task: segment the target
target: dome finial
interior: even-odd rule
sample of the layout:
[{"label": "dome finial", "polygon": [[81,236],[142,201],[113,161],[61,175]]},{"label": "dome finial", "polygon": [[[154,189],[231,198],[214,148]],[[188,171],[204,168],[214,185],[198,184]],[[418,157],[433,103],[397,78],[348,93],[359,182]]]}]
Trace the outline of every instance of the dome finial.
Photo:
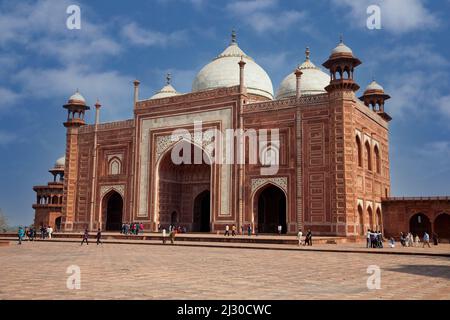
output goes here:
[{"label": "dome finial", "polygon": [[236,36],[236,32],[234,28],[232,29],[231,38],[231,44],[235,44],[237,43]]},{"label": "dome finial", "polygon": [[166,84],[169,85],[171,84],[171,73],[167,73],[166,78]]},{"label": "dome finial", "polygon": [[310,50],[309,46],[307,46],[305,51],[306,61],[309,61],[310,59]]},{"label": "dome finial", "polygon": [[341,32],[339,39],[340,39],[340,43],[343,44],[343,35]]}]

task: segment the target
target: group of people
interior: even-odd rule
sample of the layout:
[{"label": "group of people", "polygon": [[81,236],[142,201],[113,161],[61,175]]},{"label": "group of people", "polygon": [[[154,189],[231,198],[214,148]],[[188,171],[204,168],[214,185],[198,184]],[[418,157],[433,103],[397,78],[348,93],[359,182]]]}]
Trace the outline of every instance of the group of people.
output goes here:
[{"label": "group of people", "polygon": [[[418,234],[414,235],[410,232],[405,235],[405,233],[401,232],[400,235],[400,242],[403,247],[420,247],[420,242],[421,242]],[[431,247],[430,244],[430,235],[426,232],[424,232],[424,234],[422,238],[422,247],[426,246]],[[433,234],[433,244],[437,246],[439,241],[438,238],[437,234]]]},{"label": "group of people", "polygon": [[[36,228],[32,226],[30,227],[24,227],[20,226],[18,229],[18,243],[21,244],[26,238],[30,241],[34,241],[35,240],[37,236],[37,232]],[[39,229],[40,235],[41,240],[48,239],[52,239],[53,229],[50,225],[47,226],[41,225]]]},{"label": "group of people", "polygon": [[309,245],[307,246],[312,246],[312,233],[310,229],[308,229],[306,235],[304,239],[303,238],[303,233],[301,229],[299,229],[297,236],[298,241],[298,245],[300,246],[303,244],[304,246]]},{"label": "group of people", "polygon": [[381,231],[374,231],[370,229],[368,229],[366,236],[366,248],[383,248],[383,237]]},{"label": "group of people", "polygon": [[[82,239],[82,240],[81,244],[82,246],[85,241],[87,246],[89,243],[89,232],[87,228],[86,228],[83,234]],[[101,241],[102,235],[101,229],[99,227],[96,234],[96,243],[97,245],[102,244],[103,246],[103,242]]]},{"label": "group of people", "polygon": [[136,222],[134,223],[122,223],[121,234],[127,235],[130,234],[135,235],[139,235],[139,234],[144,232],[144,227],[143,223]]}]

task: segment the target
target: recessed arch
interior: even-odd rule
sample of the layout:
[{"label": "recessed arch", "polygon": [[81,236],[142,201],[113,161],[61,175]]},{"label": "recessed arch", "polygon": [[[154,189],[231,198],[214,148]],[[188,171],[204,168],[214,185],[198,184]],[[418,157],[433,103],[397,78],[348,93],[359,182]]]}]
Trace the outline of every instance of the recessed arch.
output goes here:
[{"label": "recessed arch", "polygon": [[425,232],[426,232],[431,235],[432,228],[431,227],[431,223],[429,218],[426,214],[422,213],[416,213],[410,217],[409,224],[410,231],[414,236],[419,235],[417,236],[422,237]]},{"label": "recessed arch", "polygon": [[110,190],[107,194],[104,195],[102,202],[102,213],[105,229],[105,230],[110,231],[120,231],[122,226],[123,212],[123,204],[124,202],[122,196],[118,192],[114,190]]},{"label": "recessed arch", "polygon": [[361,167],[362,167],[362,149],[361,140],[359,136],[357,134],[355,140],[356,144],[357,162],[358,166]]},{"label": "recessed arch", "polygon": [[434,233],[436,233],[439,239],[443,239],[450,240],[450,214],[444,212],[444,213],[439,214],[434,220],[433,224],[434,228]]},{"label": "recessed arch", "polygon": [[365,144],[366,162],[367,160],[366,165],[368,170],[372,170],[372,159],[370,143],[367,140],[365,143]]},{"label": "recessed arch", "polygon": [[287,201],[287,195],[284,189],[272,182],[269,182],[262,185],[254,192],[252,200],[253,206],[253,215],[255,223],[255,227],[258,233],[276,233],[279,225],[282,225],[282,233],[287,233],[287,214],[288,210]]},{"label": "recessed arch", "polygon": [[359,235],[364,235],[365,231],[364,218],[364,214],[362,206],[359,203],[357,208],[358,212],[359,230]]},{"label": "recessed arch", "polygon": [[[213,190],[213,167],[208,153],[197,144],[186,139],[182,139],[169,146],[165,151],[161,153],[156,163],[155,177],[154,182],[156,191],[154,209],[154,223],[163,226],[170,225],[173,219],[172,213],[176,211],[177,225],[184,227],[189,231],[200,232],[209,232],[211,228],[212,215],[213,211],[211,190]],[[179,143],[186,143],[189,147],[191,154],[191,163],[175,164],[171,157],[172,151]],[[202,161],[197,164],[194,161],[195,152],[200,152]],[[208,216],[208,223],[206,223],[206,216]]]},{"label": "recessed arch", "polygon": [[380,153],[379,149],[377,145],[375,145],[374,149],[375,163],[376,171],[379,175],[381,172],[381,160]]}]

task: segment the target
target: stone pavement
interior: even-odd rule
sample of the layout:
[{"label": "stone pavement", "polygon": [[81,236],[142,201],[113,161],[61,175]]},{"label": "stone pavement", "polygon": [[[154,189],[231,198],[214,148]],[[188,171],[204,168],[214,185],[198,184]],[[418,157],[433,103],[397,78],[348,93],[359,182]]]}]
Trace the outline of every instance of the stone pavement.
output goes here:
[{"label": "stone pavement", "polygon": [[[333,252],[322,252],[302,250],[265,250],[207,247],[116,244],[107,243],[97,247],[93,242],[88,246],[71,243],[56,242],[25,242],[20,246],[13,243],[8,247],[0,247],[0,299],[450,299],[450,258],[435,256]],[[70,290],[66,288],[67,268],[72,265],[80,266],[81,273],[81,290]],[[367,269],[369,265],[378,265],[381,270],[381,290],[368,290],[366,283],[369,276]]]}]

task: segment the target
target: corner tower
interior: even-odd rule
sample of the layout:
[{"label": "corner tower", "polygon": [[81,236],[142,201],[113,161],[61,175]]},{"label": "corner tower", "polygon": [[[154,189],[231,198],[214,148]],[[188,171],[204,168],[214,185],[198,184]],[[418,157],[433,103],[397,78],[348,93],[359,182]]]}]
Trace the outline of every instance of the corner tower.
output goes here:
[{"label": "corner tower", "polygon": [[62,214],[63,218],[62,223],[64,231],[72,231],[75,217],[76,207],[76,195],[78,172],[78,129],[85,124],[85,112],[91,108],[85,104],[87,103],[78,90],[68,100],[67,104],[63,105],[63,108],[67,109],[68,114],[67,119],[64,125],[67,129],[66,138],[65,174],[63,193],[63,201]]}]

